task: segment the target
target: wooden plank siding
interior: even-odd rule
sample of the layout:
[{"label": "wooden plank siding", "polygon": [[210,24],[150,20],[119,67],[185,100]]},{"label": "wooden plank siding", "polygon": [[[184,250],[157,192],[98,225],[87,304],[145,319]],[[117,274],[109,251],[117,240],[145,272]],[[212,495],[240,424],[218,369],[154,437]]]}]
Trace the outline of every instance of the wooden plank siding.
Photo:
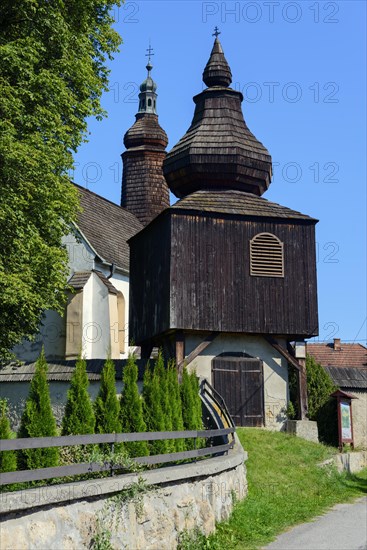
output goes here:
[{"label": "wooden plank siding", "polygon": [[149,224],[149,231],[143,231],[137,235],[132,246],[130,241],[130,259],[131,263],[130,270],[129,311],[129,338],[136,344],[140,344],[156,335],[164,333],[169,330],[170,286],[170,227],[169,218],[165,216],[159,216],[157,220]]},{"label": "wooden plank siding", "polygon": [[[171,208],[160,215],[149,226],[149,232],[145,230],[131,239],[130,332],[135,344],[139,344],[148,339],[153,339],[172,330],[184,330],[283,335],[289,338],[303,338],[318,335],[315,234],[314,220],[308,219],[291,220],[286,218],[251,218],[242,216],[213,213],[188,212]],[[250,240],[261,232],[273,233],[284,243],[284,277],[263,277],[250,275]]]},{"label": "wooden plank siding", "polygon": [[[285,335],[295,337],[315,336],[318,330],[314,225],[309,223],[292,223],[288,220],[257,221],[207,216],[191,215],[173,215],[172,223],[171,291],[170,295],[171,307],[170,327],[198,330]],[[284,278],[250,276],[250,241],[257,233],[268,232],[277,236],[284,244]]]}]

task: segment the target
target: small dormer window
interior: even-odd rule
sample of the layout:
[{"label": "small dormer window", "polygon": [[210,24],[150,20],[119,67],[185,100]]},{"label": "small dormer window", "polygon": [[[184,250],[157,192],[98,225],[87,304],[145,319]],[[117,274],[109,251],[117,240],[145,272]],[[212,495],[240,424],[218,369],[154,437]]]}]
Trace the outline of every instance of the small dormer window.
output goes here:
[{"label": "small dormer window", "polygon": [[284,277],[284,245],[276,236],[270,233],[260,233],[250,240],[250,275],[254,276],[273,277]]}]

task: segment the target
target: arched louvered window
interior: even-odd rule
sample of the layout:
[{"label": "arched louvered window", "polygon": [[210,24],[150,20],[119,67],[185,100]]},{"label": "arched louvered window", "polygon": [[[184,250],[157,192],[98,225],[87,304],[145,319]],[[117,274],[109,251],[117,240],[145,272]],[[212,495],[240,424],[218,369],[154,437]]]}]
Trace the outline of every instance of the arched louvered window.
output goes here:
[{"label": "arched louvered window", "polygon": [[284,256],[283,243],[274,235],[270,233],[260,233],[250,240],[250,275],[254,276],[275,277],[284,277]]}]

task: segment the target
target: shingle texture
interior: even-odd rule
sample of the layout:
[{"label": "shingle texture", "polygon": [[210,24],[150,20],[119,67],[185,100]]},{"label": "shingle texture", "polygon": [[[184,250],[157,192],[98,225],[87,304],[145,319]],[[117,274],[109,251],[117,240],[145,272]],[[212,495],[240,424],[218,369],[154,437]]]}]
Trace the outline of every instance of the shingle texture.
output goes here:
[{"label": "shingle texture", "polygon": [[113,294],[117,294],[118,292],[117,290],[110,281],[110,280],[105,277],[100,271],[96,270],[86,271],[75,272],[72,276],[68,282],[69,285],[77,290],[84,288],[85,284],[86,284],[90,277],[91,273],[95,273],[108,289],[109,293]]},{"label": "shingle texture", "polygon": [[80,230],[97,253],[100,258],[126,271],[129,271],[129,249],[127,240],[140,231],[143,227],[137,218],[131,212],[84,188],[77,185],[79,193],[81,206],[83,210],[79,215],[78,220],[78,226]]},{"label": "shingle texture", "polygon": [[269,186],[272,175],[271,157],[267,149],[252,133],[245,122],[241,107],[243,97],[242,93],[228,87],[231,81],[231,72],[223,54],[220,42],[216,39],[209,61],[204,71],[204,81],[209,87],[194,97],[195,111],[191,125],[186,133],[167,155],[163,165],[163,171],[170,189],[177,197],[181,198],[199,189],[208,188],[212,189],[225,188],[238,189],[261,196]]},{"label": "shingle texture", "polygon": [[317,220],[301,213],[275,203],[271,202],[264,198],[255,196],[251,193],[233,190],[223,190],[219,191],[199,190],[176,202],[171,208],[176,209],[192,210],[206,212],[217,212],[225,214],[229,214],[253,217],[268,217],[306,220],[315,221]]}]

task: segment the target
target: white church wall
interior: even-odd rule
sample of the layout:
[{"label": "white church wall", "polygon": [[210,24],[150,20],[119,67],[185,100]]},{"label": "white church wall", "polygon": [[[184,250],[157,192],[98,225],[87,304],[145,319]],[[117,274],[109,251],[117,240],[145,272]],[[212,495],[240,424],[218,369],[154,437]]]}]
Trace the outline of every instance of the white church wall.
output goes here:
[{"label": "white church wall", "polygon": [[[189,366],[190,370],[196,369],[198,376],[205,378],[212,384],[212,360],[223,352],[241,352],[246,353],[263,361],[264,375],[264,393],[265,427],[269,429],[281,430],[286,419],[285,410],[289,402],[288,383],[288,369],[286,361],[262,336],[238,334],[220,334]],[[204,335],[187,335],[185,341],[185,357],[204,339]]]},{"label": "white church wall", "polygon": [[[110,280],[114,287],[123,294],[125,301],[125,353],[121,353],[119,358],[123,359],[128,357],[129,345],[129,332],[128,328],[129,316],[129,277],[117,270],[116,270]],[[95,268],[102,272],[106,277],[110,277],[110,270],[104,266],[100,264],[96,264]],[[135,347],[130,348],[131,350]]]},{"label": "white church wall", "polygon": [[83,352],[87,359],[100,358],[105,358],[110,350],[110,326],[109,303],[108,289],[96,274],[92,273],[84,287],[83,292]]},{"label": "white church wall", "polygon": [[89,271],[94,269],[95,259],[95,254],[85,241],[83,240],[78,241],[74,234],[70,233],[62,239],[63,244],[65,245],[68,252],[69,260],[69,279],[73,273],[80,271]]}]

